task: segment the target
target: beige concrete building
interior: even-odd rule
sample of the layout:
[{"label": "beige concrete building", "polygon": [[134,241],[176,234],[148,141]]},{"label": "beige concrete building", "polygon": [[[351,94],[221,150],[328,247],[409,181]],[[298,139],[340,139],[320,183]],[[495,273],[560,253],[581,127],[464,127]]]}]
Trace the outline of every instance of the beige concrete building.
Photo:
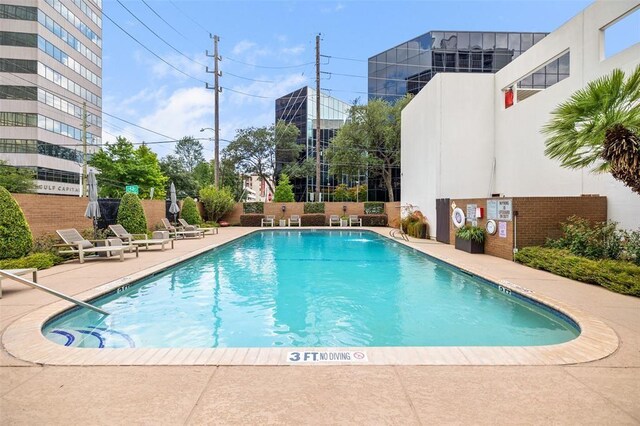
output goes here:
[{"label": "beige concrete building", "polygon": [[0,159],[14,166],[32,169],[37,180],[37,192],[48,194],[81,195],[82,166],[85,159],[83,141],[83,104],[86,104],[86,150],[88,155],[96,151],[102,143],[102,0],[0,0]]}]

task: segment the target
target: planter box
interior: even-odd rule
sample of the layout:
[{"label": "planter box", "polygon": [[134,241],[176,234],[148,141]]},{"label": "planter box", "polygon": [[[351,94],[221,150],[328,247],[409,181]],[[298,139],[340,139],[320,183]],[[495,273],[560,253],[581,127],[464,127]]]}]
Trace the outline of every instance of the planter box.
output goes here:
[{"label": "planter box", "polygon": [[280,219],[279,222],[279,226],[282,227],[286,227],[287,225],[287,221],[284,219]]},{"label": "planter box", "polygon": [[466,252],[476,254],[480,254],[484,253],[484,243],[478,243],[474,241],[462,239],[456,236],[455,241],[455,248]]}]

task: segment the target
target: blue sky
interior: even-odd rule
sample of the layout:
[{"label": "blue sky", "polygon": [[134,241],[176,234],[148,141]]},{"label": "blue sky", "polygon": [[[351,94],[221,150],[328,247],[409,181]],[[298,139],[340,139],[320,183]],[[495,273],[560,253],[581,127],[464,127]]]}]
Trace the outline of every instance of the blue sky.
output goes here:
[{"label": "blue sky", "polygon": [[[154,14],[152,10],[141,1],[119,0],[136,16],[185,56],[178,53],[151,33],[115,0],[105,0],[103,6],[103,110],[175,139],[190,135],[197,137],[213,136],[212,132],[199,133],[201,127],[213,127],[213,91],[205,89],[201,80],[212,82],[212,74],[206,74],[203,64],[213,68],[212,58],[205,57],[205,50],[214,50],[208,33],[219,34],[223,76],[220,80],[222,87],[263,97],[251,97],[224,90],[220,97],[220,118],[221,138],[232,139],[237,128],[268,125],[274,121],[274,99],[305,85],[315,87],[314,52],[315,34],[322,33],[321,53],[330,56],[350,58],[355,60],[323,59],[322,71],[355,75],[361,77],[323,76],[322,88],[331,89],[334,96],[349,102],[358,97],[366,101],[367,79],[367,58],[407,40],[432,30],[552,31],[589,5],[590,1],[572,0],[538,1],[344,1],[340,2],[282,1],[225,1],[145,0],[173,29]],[[123,135],[135,142],[165,140],[162,136],[144,131],[105,115],[103,141],[114,141],[114,135]],[[113,24],[109,17],[156,54],[195,79],[185,76],[157,59]],[[173,144],[159,144],[152,147],[161,157],[173,151]],[[207,159],[212,157],[213,142],[203,140]],[[244,80],[233,75],[262,81]],[[261,66],[244,65],[238,61]]]}]

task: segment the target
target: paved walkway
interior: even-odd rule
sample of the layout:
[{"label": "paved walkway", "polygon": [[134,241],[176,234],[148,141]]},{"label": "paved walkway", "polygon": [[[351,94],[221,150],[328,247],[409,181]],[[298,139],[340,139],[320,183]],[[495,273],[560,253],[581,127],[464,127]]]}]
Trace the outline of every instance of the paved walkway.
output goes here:
[{"label": "paved walkway", "polygon": [[[14,358],[3,349],[0,353],[0,423],[5,424],[188,424],[287,423],[428,424],[439,423],[480,424],[545,423],[568,424],[640,424],[640,299],[616,294],[598,287],[579,283],[489,256],[467,254],[437,243],[414,240],[411,245],[469,270],[511,282],[593,314],[615,330],[620,339],[619,351],[604,359],[590,363],[564,366],[509,367],[407,366],[207,367],[59,367],[35,365]],[[78,294],[124,275],[131,274],[206,246],[230,240],[246,231],[241,228],[224,228],[218,236],[176,242],[175,250],[142,252],[139,259],[69,263],[41,272],[39,282],[69,294]],[[0,301],[0,330],[31,311],[55,301],[54,297],[5,281],[3,297]]]}]

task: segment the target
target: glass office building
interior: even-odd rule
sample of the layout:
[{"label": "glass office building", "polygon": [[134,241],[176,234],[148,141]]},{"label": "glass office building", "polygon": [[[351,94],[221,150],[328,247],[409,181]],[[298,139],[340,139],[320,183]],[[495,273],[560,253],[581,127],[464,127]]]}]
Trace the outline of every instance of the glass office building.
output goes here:
[{"label": "glass office building", "polygon": [[[302,162],[307,159],[316,159],[316,91],[309,87],[303,87],[277,99],[275,103],[275,116],[276,122],[280,120],[294,124],[300,131],[297,141],[298,144],[304,147],[299,158],[295,159],[283,154],[276,153],[276,175],[278,177],[284,165],[291,161]],[[321,201],[331,201],[331,194],[336,184],[345,183],[349,185],[357,181],[364,185],[364,176],[361,181],[356,177],[335,179],[329,175],[327,163],[322,160],[323,150],[328,147],[330,141],[347,120],[350,105],[340,100],[322,93],[320,97],[321,111],[320,117],[321,133]],[[312,174],[304,178],[291,179],[294,189],[294,194],[296,201],[315,201],[315,168]]]},{"label": "glass office building", "polygon": [[102,122],[102,0],[25,0],[18,2],[0,0],[0,159],[14,167],[27,168],[33,171],[38,193],[80,196],[82,167],[85,157],[83,151],[83,103],[87,110],[86,129],[87,152],[88,157],[101,146]]},{"label": "glass office building", "polygon": [[[461,72],[494,73],[503,67],[545,37],[548,33],[445,31],[431,31],[369,58],[368,63],[368,99],[380,98],[393,102],[409,93],[415,95],[439,72]],[[369,201],[388,201],[389,197],[381,179],[371,178],[369,182]],[[393,170],[394,199],[400,199],[400,170]]]}]

